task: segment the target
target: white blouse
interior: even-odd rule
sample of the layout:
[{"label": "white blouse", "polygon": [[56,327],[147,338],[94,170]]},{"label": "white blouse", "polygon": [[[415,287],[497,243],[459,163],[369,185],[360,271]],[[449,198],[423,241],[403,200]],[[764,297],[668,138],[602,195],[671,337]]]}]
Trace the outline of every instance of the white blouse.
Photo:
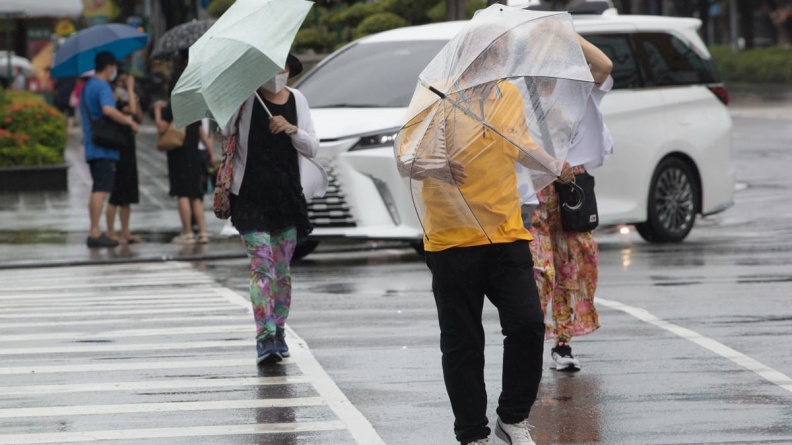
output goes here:
[{"label": "white blouse", "polygon": [[[328,177],[321,165],[314,159],[318,151],[319,141],[315,131],[309,107],[304,95],[297,90],[287,87],[294,96],[297,114],[298,125],[298,131],[291,135],[292,143],[298,152],[298,157],[302,189],[306,199],[324,196],[328,185]],[[244,176],[246,166],[248,139],[254,102],[258,100],[254,93],[246,100],[239,124],[239,132],[238,144],[233,161],[233,177],[231,189],[231,193],[238,195]],[[231,118],[222,133],[225,137],[236,133],[235,125],[239,110]]]}]

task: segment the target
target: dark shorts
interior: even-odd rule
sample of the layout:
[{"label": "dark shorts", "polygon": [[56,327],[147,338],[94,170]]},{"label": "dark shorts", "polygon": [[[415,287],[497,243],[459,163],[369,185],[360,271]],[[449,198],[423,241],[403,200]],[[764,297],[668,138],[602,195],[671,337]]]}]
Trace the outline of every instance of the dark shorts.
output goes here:
[{"label": "dark shorts", "polygon": [[113,192],[115,183],[116,161],[109,159],[95,159],[90,161],[89,160],[90,171],[93,182],[92,192],[105,192],[109,193]]}]

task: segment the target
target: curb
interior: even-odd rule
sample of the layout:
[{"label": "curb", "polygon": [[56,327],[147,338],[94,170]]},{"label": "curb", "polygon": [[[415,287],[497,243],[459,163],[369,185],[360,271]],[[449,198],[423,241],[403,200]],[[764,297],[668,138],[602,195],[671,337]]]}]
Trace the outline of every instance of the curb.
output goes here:
[{"label": "curb", "polygon": [[[84,266],[133,264],[165,262],[188,262],[217,261],[235,259],[246,259],[247,255],[243,253],[227,253],[223,254],[215,254],[180,256],[165,255],[134,258],[105,259],[101,260],[70,260],[35,262],[30,261],[0,264],[0,270],[19,270],[41,268],[77,267]],[[380,245],[366,246],[354,246],[314,251],[312,255],[364,252],[393,249],[412,249],[409,245],[402,243],[385,243]]]}]

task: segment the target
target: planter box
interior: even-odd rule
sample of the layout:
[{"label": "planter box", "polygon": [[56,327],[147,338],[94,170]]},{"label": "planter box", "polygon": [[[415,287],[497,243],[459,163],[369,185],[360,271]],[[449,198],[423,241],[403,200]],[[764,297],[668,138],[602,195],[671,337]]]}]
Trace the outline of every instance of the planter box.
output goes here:
[{"label": "planter box", "polygon": [[68,189],[68,180],[67,175],[68,167],[65,163],[60,165],[44,166],[12,167],[0,167],[0,193],[7,192],[34,191],[64,191]]}]

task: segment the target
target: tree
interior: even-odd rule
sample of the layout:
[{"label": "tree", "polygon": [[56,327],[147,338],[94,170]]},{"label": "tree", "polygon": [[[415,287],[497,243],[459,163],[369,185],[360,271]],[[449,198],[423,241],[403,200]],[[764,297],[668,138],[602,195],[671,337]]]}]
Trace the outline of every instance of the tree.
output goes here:
[{"label": "tree", "polygon": [[755,44],[754,14],[759,5],[757,0],[741,0],[737,2],[737,11],[739,18],[741,34],[745,40],[745,48],[754,48]]},{"label": "tree", "polygon": [[620,1],[620,5],[618,8],[621,14],[631,14],[632,12],[632,0],[622,0]]}]

